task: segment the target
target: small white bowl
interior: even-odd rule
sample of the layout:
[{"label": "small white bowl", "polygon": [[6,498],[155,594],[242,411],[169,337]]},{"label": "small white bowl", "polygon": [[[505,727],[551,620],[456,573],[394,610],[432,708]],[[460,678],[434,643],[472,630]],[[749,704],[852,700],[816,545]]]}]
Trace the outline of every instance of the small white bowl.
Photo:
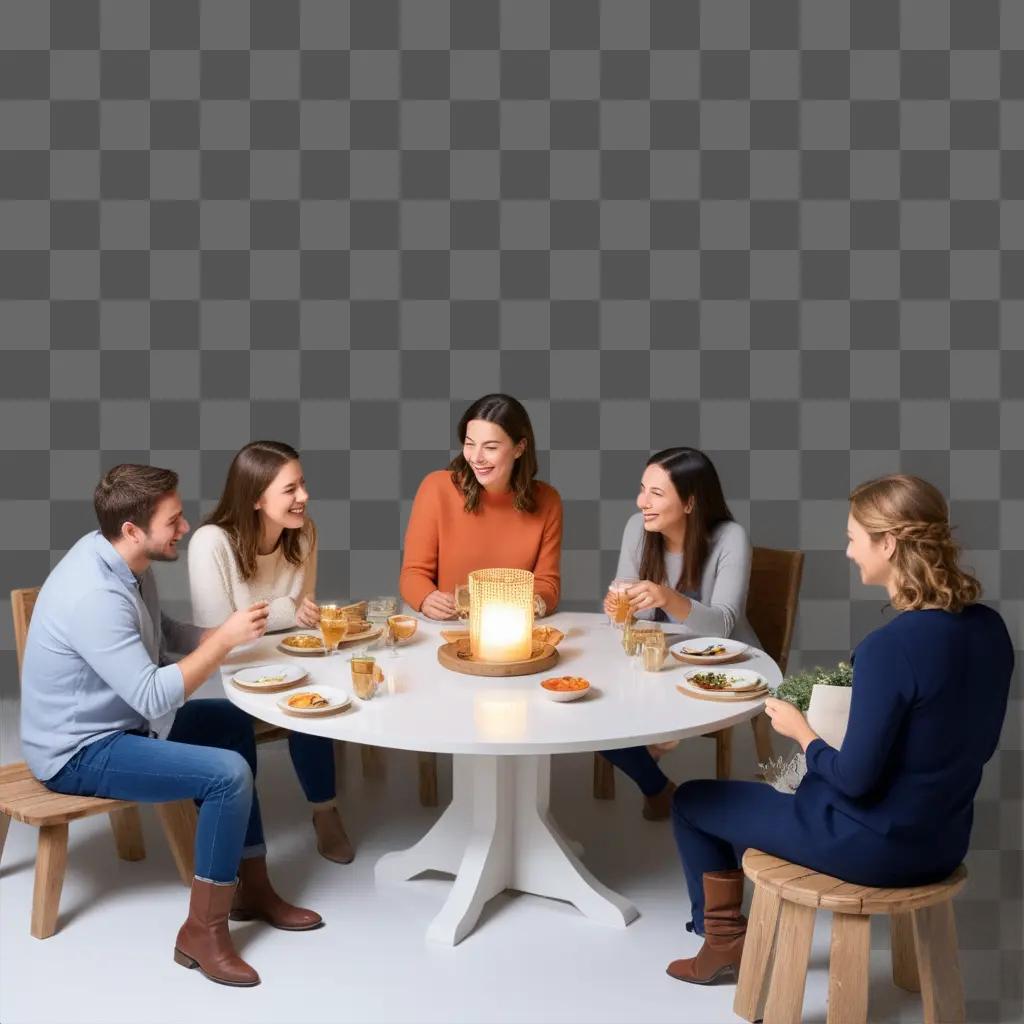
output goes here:
[{"label": "small white bowl", "polygon": [[[585,696],[591,691],[592,687],[588,682],[586,687],[576,690],[567,690],[563,691],[550,689],[543,684],[549,680],[542,680],[539,685],[542,691],[547,698],[556,702],[569,702],[577,700]],[[551,678],[563,678],[561,677],[548,677]]]}]

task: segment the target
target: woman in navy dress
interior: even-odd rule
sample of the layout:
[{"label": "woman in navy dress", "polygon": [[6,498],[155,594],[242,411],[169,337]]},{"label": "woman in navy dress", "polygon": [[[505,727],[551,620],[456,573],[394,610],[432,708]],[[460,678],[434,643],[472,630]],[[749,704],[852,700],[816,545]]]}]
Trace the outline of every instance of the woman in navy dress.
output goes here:
[{"label": "woman in navy dress", "polygon": [[943,880],[967,854],[975,797],[985,764],[996,750],[1005,714],[1014,659],[1011,639],[1000,615],[979,601],[981,584],[958,564],[959,548],[951,536],[947,504],[938,489],[918,478],[896,474],[863,484],[850,497],[847,556],[857,565],[863,583],[885,588],[897,616],[869,635],[855,648],[851,718],[840,750],[833,749],[813,732],[802,713],[786,702],[769,698],[765,708],[777,732],[796,741],[805,752],[808,772],[792,797],[756,782],[700,780],[682,784],[674,796],[673,825],[691,900],[692,920],[686,927],[706,940],[697,956],[671,962],[667,973],[680,980],[703,984],[739,968],[746,922],[740,911],[743,893],[742,853],[749,846],[863,886],[910,886]]}]

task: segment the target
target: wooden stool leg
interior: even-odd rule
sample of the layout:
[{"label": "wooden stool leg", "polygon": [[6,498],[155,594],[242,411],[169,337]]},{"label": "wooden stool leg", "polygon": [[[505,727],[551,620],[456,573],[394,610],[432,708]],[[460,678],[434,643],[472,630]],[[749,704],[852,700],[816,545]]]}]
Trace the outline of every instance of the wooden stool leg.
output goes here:
[{"label": "wooden stool leg", "polygon": [[774,756],[772,741],[772,730],[769,717],[762,713],[750,720],[753,733],[758,765],[768,764]]},{"label": "wooden stool leg", "polygon": [[604,800],[613,800],[615,796],[615,787],[614,766],[596,751],[593,755],[593,795],[595,799]]},{"label": "wooden stool leg", "polygon": [[362,745],[360,749],[362,762],[363,777],[367,779],[382,780],[386,775],[386,766],[382,751],[380,747],[369,745]]},{"label": "wooden stool leg", "polygon": [[421,805],[427,807],[436,807],[438,804],[437,753],[421,752],[418,755],[419,797]]},{"label": "wooden stool leg", "polygon": [[197,812],[191,799],[167,803],[156,804],[156,812],[162,826],[182,883],[187,887],[191,887],[195,871],[194,850],[197,819]]},{"label": "wooden stool leg", "polygon": [[117,853],[120,859],[128,861],[136,861],[144,859],[146,854],[141,822],[138,807],[132,806],[114,811],[108,815],[115,842]]},{"label": "wooden stool leg", "polygon": [[912,915],[925,1024],[957,1024],[966,1020],[963,985],[960,972],[955,921],[951,901],[913,911]]},{"label": "wooden stool leg", "polygon": [[829,989],[827,1015],[827,1024],[867,1024],[870,944],[870,916],[839,913],[833,913],[829,968]]},{"label": "wooden stool leg", "polygon": [[895,984],[906,991],[920,992],[920,984],[911,913],[895,913],[890,916],[892,975]]},{"label": "wooden stool leg", "polygon": [[777,928],[781,907],[781,901],[778,893],[755,884],[754,893],[744,946],[733,1010],[736,1015],[750,1022],[760,1020],[763,1016]]},{"label": "wooden stool leg", "polygon": [[729,779],[731,775],[732,751],[732,727],[713,732],[716,746],[716,779]]},{"label": "wooden stool leg", "polygon": [[7,814],[0,814],[0,858],[2,858],[3,851],[6,840],[11,819]]},{"label": "wooden stool leg", "polygon": [[775,958],[772,970],[770,986],[765,1008],[764,1019],[765,1024],[800,1024],[802,1017],[802,1008],[816,909],[789,902],[783,902],[777,940],[778,948],[785,953]]},{"label": "wooden stool leg", "polygon": [[31,924],[31,935],[38,939],[48,938],[56,932],[59,906],[67,860],[68,824],[64,823],[40,827],[36,861]]}]

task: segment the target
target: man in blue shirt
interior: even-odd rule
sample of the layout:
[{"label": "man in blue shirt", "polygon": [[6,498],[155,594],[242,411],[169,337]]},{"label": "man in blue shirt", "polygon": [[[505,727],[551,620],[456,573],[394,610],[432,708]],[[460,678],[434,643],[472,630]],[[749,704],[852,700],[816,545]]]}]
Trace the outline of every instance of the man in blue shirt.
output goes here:
[{"label": "man in blue shirt", "polygon": [[228,932],[227,917],[258,918],[284,930],[303,930],[323,924],[319,914],[285,903],[272,888],[267,873],[261,817],[253,783],[257,752],[250,718],[226,700],[187,700],[238,645],[259,638],[266,629],[267,607],[263,602],[235,613],[217,628],[206,630],[178,622],[161,612],[151,562],[176,560],[178,543],[188,530],[173,471],[140,465],[119,465],[108,472],[95,489],[94,504],[100,529],[81,538],[50,573],[34,605],[22,671],[22,747],[30,770],[52,791],[145,802],[161,802],[192,798],[199,806],[189,917],[178,933],[174,960],[220,983],[245,987],[259,983],[259,975],[237,955]]}]

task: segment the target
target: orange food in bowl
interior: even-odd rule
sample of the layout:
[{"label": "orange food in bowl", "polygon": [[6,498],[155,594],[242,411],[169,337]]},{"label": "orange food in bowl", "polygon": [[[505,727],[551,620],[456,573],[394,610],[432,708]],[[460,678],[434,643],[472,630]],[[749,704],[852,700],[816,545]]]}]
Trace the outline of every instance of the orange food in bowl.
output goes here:
[{"label": "orange food in bowl", "polygon": [[582,677],[570,676],[563,676],[561,677],[553,677],[542,681],[541,684],[545,689],[556,692],[578,692],[589,688],[591,683]]}]

